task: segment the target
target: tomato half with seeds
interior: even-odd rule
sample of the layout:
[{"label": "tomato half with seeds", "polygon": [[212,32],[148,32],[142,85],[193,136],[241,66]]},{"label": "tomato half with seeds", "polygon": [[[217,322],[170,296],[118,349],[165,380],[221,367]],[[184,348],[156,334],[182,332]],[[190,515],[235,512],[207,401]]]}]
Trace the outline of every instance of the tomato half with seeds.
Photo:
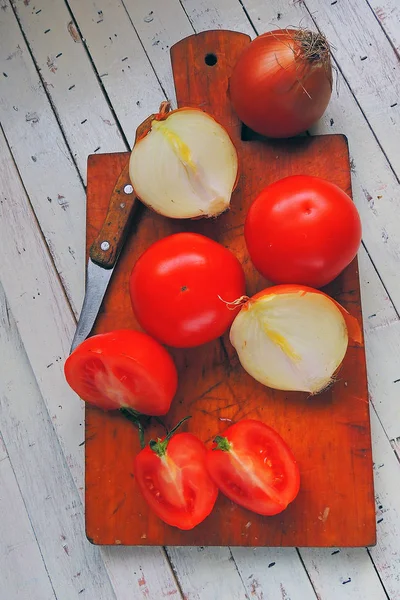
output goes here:
[{"label": "tomato half with seeds", "polygon": [[153,440],[136,457],[134,463],[134,469],[136,480],[140,490],[149,506],[159,518],[169,525],[185,530],[190,530],[200,523],[211,513],[218,495],[218,489],[208,473],[206,466],[206,459],[207,451],[203,442],[192,433],[180,433],[173,435],[176,427],[163,439]]},{"label": "tomato half with seeds", "polygon": [[249,419],[245,419],[229,427],[222,435],[215,438],[213,448],[208,450],[206,460],[209,473],[221,492],[236,503],[256,513],[263,515],[274,515],[280,513],[294,500],[298,493],[300,484],[300,478],[298,466],[291,451],[285,442],[275,430],[260,421]]},{"label": "tomato half with seeds", "polygon": [[72,389],[85,401],[105,410],[128,408],[142,414],[154,416],[167,414],[177,388],[178,377],[175,365],[167,350],[147,334],[132,330],[117,330],[108,333],[95,335],[87,339],[77,347],[67,359],[64,368],[66,380]]}]

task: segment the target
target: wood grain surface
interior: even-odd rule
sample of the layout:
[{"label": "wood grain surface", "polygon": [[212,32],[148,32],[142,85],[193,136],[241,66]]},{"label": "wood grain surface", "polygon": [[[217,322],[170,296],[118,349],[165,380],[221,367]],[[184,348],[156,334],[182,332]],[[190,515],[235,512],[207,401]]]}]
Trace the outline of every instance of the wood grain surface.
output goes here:
[{"label": "wood grain surface", "polygon": [[[138,438],[131,424],[117,414],[105,413],[86,407],[86,527],[88,538],[96,544],[159,545],[324,546],[362,546],[375,544],[375,516],[372,471],[370,428],[364,347],[350,346],[336,383],[330,390],[312,399],[303,394],[278,392],[261,386],[244,372],[226,335],[217,341],[195,349],[172,351],[180,374],[179,390],[165,421],[169,427],[188,414],[193,418],[184,426],[208,443],[232,421],[251,416],[262,420],[276,428],[291,446],[300,466],[302,485],[298,498],[285,512],[274,517],[261,517],[236,506],[221,495],[212,514],[191,532],[182,532],[166,525],[150,512],[137,490],[132,470],[134,454],[139,450]],[[135,261],[152,242],[171,233],[190,230],[207,235],[231,249],[243,264],[250,296],[268,283],[256,273],[248,258],[242,233],[246,210],[258,192],[266,185],[284,176],[299,173],[317,175],[334,182],[350,194],[351,186],[347,141],[342,135],[307,137],[276,141],[241,141],[241,125],[231,109],[227,94],[229,74],[240,52],[250,42],[246,35],[224,31],[209,31],[185,39],[172,47],[171,52],[177,98],[180,106],[199,106],[216,117],[228,130],[240,154],[241,178],[233,196],[231,210],[216,220],[182,221],[169,220],[140,207],[116,269],[96,324],[96,333],[123,327],[138,327],[131,309],[128,291],[129,275]],[[129,156],[127,152],[108,155],[91,155],[88,162],[87,249],[91,245],[102,225],[114,185]],[[360,295],[357,265],[355,260],[327,290],[361,321]],[[162,427],[149,428],[147,438],[162,434]],[[204,60],[209,53],[217,57],[215,66],[208,66]],[[152,113],[158,107],[148,107]]]}]

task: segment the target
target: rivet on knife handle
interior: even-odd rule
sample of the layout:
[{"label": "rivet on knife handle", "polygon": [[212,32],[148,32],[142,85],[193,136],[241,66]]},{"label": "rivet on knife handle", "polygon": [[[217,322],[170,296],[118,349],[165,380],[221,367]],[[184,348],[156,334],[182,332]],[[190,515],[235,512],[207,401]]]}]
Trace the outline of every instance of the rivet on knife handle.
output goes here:
[{"label": "rivet on knife handle", "polygon": [[130,219],[135,209],[138,202],[129,179],[129,159],[127,164],[121,173],[114,188],[105,220],[101,229],[90,250],[90,257],[92,261],[104,268],[110,269],[114,267],[121,249],[123,245],[129,224]]}]

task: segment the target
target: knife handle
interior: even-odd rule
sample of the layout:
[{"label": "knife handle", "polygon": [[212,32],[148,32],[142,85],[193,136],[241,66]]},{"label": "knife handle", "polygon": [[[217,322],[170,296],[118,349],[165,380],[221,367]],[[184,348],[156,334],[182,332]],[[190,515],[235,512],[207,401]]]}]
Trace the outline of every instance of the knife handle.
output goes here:
[{"label": "knife handle", "polygon": [[129,178],[129,160],[121,173],[117,181],[111,196],[107,214],[102,227],[91,247],[89,254],[92,261],[104,268],[109,269],[113,268],[117,260],[125,239],[131,217],[136,209],[138,202]]}]

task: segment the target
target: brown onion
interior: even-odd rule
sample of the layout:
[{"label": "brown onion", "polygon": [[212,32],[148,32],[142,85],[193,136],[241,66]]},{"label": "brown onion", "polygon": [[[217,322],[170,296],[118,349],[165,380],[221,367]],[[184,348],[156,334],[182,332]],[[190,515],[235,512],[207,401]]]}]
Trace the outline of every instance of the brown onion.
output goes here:
[{"label": "brown onion", "polygon": [[329,43],[322,34],[302,29],[296,30],[286,29],[268,32],[256,38],[243,52],[234,68],[230,81],[230,95],[233,106],[240,119],[255,132],[266,136],[278,138],[294,136],[306,130],[320,118],[328,105],[332,89],[332,72]]}]

